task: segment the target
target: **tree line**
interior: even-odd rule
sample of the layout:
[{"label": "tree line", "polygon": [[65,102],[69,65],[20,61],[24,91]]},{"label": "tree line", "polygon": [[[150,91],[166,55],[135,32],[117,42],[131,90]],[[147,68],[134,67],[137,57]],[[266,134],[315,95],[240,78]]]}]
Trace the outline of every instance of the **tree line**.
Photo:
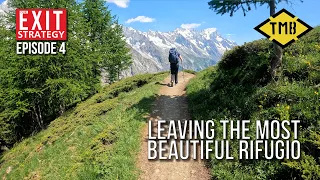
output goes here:
[{"label": "tree line", "polygon": [[[118,22],[117,17],[112,15],[110,11],[105,5],[105,0],[85,0],[80,3],[75,0],[9,0],[9,6],[14,8],[4,16],[0,17],[0,147],[6,145],[11,145],[25,137],[46,127],[52,120],[61,115],[67,110],[97,92],[101,87],[101,76],[102,72],[106,73],[108,79],[111,83],[119,79],[119,73],[129,67],[131,63],[131,57],[122,33],[122,27]],[[68,14],[67,27],[68,39],[66,43],[66,47],[67,53],[64,55],[60,53],[56,55],[16,55],[15,26],[15,8],[67,8]]]}]

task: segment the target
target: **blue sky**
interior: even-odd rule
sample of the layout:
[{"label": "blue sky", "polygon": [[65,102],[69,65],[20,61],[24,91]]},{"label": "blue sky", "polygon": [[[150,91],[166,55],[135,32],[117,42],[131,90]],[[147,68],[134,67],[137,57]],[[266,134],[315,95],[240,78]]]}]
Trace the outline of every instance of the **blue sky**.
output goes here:
[{"label": "blue sky", "polygon": [[[212,10],[210,10],[208,4],[209,0],[129,0],[106,0],[109,1],[106,5],[112,10],[112,13],[118,16],[120,23],[126,26],[130,26],[136,29],[144,31],[150,30],[167,31],[171,31],[179,27],[183,24],[202,24],[197,29],[211,28],[213,27],[218,29],[218,32],[222,34],[222,36],[227,37],[235,41],[240,44],[264,37],[257,32],[253,28],[269,17],[269,11],[268,6],[257,7],[257,10],[253,9],[244,18],[242,11],[236,12],[232,18],[227,14],[222,16],[217,14]],[[277,11],[283,8],[285,8],[292,13],[307,23],[312,26],[320,25],[320,0],[306,0],[302,3],[298,0],[293,0],[294,5],[288,5],[285,3],[278,4]],[[155,21],[152,22],[138,22],[126,23],[127,20],[139,16],[143,16],[151,18]]]},{"label": "blue sky", "polygon": [[[179,28],[183,24],[198,27],[195,29],[217,28],[218,32],[223,36],[233,40],[239,44],[257,39],[264,37],[257,32],[253,28],[269,17],[269,10],[267,6],[258,7],[252,10],[244,17],[242,11],[236,12],[232,18],[227,14],[222,16],[217,14],[212,10],[210,10],[208,4],[209,0],[106,0],[106,4],[112,12],[112,14],[117,16],[121,24],[143,31],[153,30],[166,32]],[[277,11],[283,8],[285,8],[292,13],[297,16],[308,24],[312,26],[320,25],[320,0],[306,0],[302,3],[298,0],[290,0],[294,3],[292,6],[285,3],[278,4]],[[4,2],[4,0],[0,0],[0,4]]]}]

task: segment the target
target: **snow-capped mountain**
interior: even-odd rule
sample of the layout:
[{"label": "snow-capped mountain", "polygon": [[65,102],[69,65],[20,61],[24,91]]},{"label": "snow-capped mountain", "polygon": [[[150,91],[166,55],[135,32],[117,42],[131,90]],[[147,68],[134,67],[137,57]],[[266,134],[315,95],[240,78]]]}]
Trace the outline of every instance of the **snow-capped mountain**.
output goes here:
[{"label": "snow-capped mountain", "polygon": [[[221,59],[221,57],[225,51],[230,49],[237,44],[234,42],[222,37],[215,28],[210,28],[199,31],[192,29],[179,28],[170,32],[164,32],[154,31],[142,32],[129,27],[123,27],[123,31],[127,43],[130,48],[133,59],[133,63],[130,68],[122,73],[123,76],[131,76],[136,74],[169,70],[168,54],[170,47],[176,47],[178,51],[182,56],[184,60],[182,65],[184,69],[190,69],[198,71],[215,64]],[[8,6],[8,1],[6,0],[0,4],[0,19],[11,9]],[[9,27],[8,23],[6,27]]]},{"label": "snow-capped mountain", "polygon": [[6,0],[0,4],[0,15],[5,15],[6,13],[6,11],[7,13],[9,9],[8,5],[8,1]]},{"label": "snow-capped mountain", "polygon": [[183,65],[182,63],[183,68],[198,71],[215,64],[220,60],[224,52],[232,48],[236,43],[221,36],[215,28],[210,28],[199,31],[192,29],[179,28],[170,32],[164,32],[154,31],[142,32],[129,27],[123,27],[124,34],[128,45],[130,47],[133,58],[133,63],[130,68],[130,69],[124,72],[124,76],[129,76],[142,73],[163,71],[169,69],[168,54],[170,48],[175,47],[182,56],[184,60]]}]

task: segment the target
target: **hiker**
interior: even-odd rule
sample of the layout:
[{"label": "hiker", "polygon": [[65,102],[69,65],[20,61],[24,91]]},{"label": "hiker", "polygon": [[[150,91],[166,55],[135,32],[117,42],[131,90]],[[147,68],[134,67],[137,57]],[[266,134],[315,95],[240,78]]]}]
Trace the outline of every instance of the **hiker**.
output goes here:
[{"label": "hiker", "polygon": [[178,84],[178,77],[179,63],[179,59],[180,59],[182,64],[182,60],[183,60],[180,54],[175,48],[171,48],[169,51],[169,58],[171,74],[171,81],[170,86],[173,87],[173,82],[175,82],[175,84]]}]

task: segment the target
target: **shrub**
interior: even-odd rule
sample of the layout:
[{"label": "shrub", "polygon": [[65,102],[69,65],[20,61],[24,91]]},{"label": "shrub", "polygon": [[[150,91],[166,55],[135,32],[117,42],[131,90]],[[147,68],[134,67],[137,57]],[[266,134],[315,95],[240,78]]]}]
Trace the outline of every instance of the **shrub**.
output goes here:
[{"label": "shrub", "polygon": [[[320,72],[320,26],[316,28],[296,42],[285,49],[283,58],[282,73],[277,82],[272,82],[268,72],[269,70],[270,52],[272,52],[272,43],[268,40],[258,40],[235,48],[225,53],[222,59],[216,67],[211,67],[198,73],[196,78],[191,81],[187,88],[190,109],[194,119],[213,119],[220,120],[226,118],[232,120],[246,119],[257,120],[290,120],[297,119],[302,120],[299,129],[302,154],[300,159],[296,161],[286,160],[275,160],[269,161],[262,159],[255,161],[241,161],[237,160],[231,161],[219,161],[211,159],[212,174],[214,178],[219,179],[308,179],[320,179],[320,136],[319,132],[320,108]],[[237,142],[232,142],[233,155],[236,157]],[[216,126],[217,132],[221,131],[221,127]],[[254,126],[249,130],[255,131]]]}]

